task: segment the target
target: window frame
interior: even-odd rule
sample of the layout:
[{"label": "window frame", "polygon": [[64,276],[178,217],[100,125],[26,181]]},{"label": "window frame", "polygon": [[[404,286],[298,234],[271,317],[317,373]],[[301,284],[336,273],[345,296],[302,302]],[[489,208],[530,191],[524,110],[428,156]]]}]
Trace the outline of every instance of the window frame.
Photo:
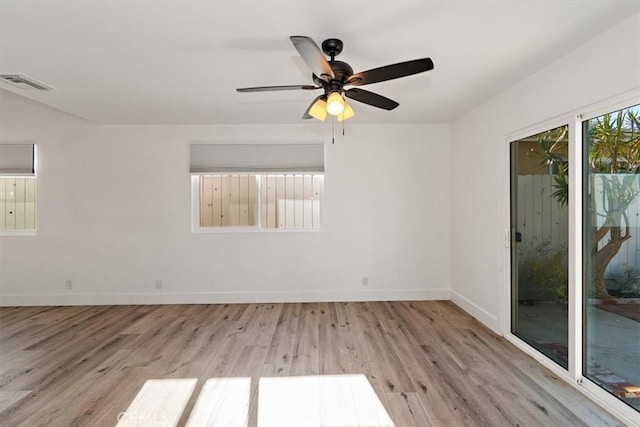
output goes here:
[{"label": "window frame", "polygon": [[[200,177],[206,175],[226,175],[223,173],[190,173],[191,199],[191,234],[242,233],[310,233],[318,232],[322,231],[324,220],[324,193],[325,183],[324,181],[325,173],[313,172],[292,172],[288,171],[279,173],[275,172],[258,173],[254,172],[238,172],[228,173],[231,175],[249,175],[256,176],[256,225],[250,226],[218,226],[204,227],[200,225]],[[321,175],[323,178],[323,182],[320,192],[320,204],[319,208],[320,220],[319,226],[315,228],[267,228],[262,226],[262,180],[264,176],[269,175]]]},{"label": "window frame", "polygon": [[33,174],[19,174],[21,173],[0,175],[4,177],[32,177],[35,182],[34,189],[34,229],[4,230],[0,230],[0,237],[9,236],[36,236],[38,229],[38,171],[38,145],[35,141],[29,140],[21,140],[17,141],[1,141],[0,144],[19,145],[33,145]]}]

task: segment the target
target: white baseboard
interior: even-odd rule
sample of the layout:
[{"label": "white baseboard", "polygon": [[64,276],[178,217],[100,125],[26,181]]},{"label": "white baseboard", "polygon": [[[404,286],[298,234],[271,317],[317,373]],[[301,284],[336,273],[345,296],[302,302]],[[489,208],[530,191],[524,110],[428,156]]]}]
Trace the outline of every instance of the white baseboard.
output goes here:
[{"label": "white baseboard", "polygon": [[46,306],[89,305],[150,305],[173,304],[214,304],[237,303],[280,303],[303,302],[383,301],[422,300],[450,300],[450,293],[449,289],[433,289],[429,290],[369,290],[356,292],[350,291],[295,291],[255,292],[199,292],[177,293],[164,292],[150,293],[126,293],[122,294],[106,293],[94,293],[18,294],[0,295],[0,306]]},{"label": "white baseboard", "polygon": [[451,297],[451,301],[499,335],[502,335],[500,323],[498,318],[477,305],[462,295],[452,290],[450,291]]}]

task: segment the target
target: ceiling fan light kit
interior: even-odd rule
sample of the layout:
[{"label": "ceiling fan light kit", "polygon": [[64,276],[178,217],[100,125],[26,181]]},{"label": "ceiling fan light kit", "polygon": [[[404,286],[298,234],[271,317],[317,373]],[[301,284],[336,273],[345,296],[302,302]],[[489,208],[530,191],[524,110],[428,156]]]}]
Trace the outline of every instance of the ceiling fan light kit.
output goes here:
[{"label": "ceiling fan light kit", "polygon": [[327,103],[325,99],[319,98],[312,104],[308,112],[308,115],[321,121],[325,120],[327,113]]},{"label": "ceiling fan light kit", "polygon": [[344,101],[341,95],[337,92],[331,92],[328,97],[327,102],[327,113],[331,115],[336,116],[343,113],[345,107],[344,105]]},{"label": "ceiling fan light kit", "polygon": [[[434,66],[431,58],[423,58],[389,65],[372,69],[354,74],[350,65],[334,58],[342,52],[343,44],[341,40],[333,38],[325,40],[322,44],[322,51],[310,37],[302,36],[291,36],[290,40],[306,64],[311,68],[313,85],[294,85],[238,88],[237,92],[256,92],[290,90],[314,90],[323,89],[324,93],[313,100],[303,115],[303,119],[315,118],[321,121],[325,120],[328,113],[341,122],[355,116],[353,108],[347,103],[344,97],[385,110],[392,110],[398,106],[397,102],[378,94],[355,87],[351,88],[344,88],[348,86],[360,86],[408,76],[432,70]],[[325,55],[330,58],[328,61]]]},{"label": "ceiling fan light kit", "polygon": [[345,101],[344,102],[344,109],[342,113],[338,115],[337,114],[337,119],[340,123],[354,116],[355,114],[351,106]]}]

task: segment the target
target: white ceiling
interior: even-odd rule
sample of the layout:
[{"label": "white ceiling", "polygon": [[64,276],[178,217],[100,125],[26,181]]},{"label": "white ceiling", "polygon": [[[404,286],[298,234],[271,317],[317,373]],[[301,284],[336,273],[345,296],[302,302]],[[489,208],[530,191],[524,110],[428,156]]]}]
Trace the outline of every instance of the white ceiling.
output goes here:
[{"label": "white ceiling", "polygon": [[355,72],[429,55],[435,63],[434,71],[363,87],[398,101],[401,106],[390,112],[353,102],[356,116],[351,123],[432,123],[448,121],[545,66],[639,10],[640,1],[506,1],[208,1],[65,1],[0,0],[0,73],[23,73],[55,88],[48,92],[24,91],[0,82],[1,87],[88,120],[106,124],[213,124],[300,123],[305,108],[318,93],[309,91],[254,93],[236,93],[236,87],[295,84],[311,84],[311,73],[288,39],[290,35],[310,35],[320,46],[323,39],[334,37],[343,39],[345,47],[338,59],[349,63]]}]

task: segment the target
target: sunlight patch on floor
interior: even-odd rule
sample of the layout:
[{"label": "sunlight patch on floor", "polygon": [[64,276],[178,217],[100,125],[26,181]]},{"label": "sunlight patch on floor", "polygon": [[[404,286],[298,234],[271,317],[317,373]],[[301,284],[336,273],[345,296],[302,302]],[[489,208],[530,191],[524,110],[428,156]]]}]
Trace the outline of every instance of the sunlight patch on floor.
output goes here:
[{"label": "sunlight patch on floor", "polygon": [[259,384],[258,427],[318,427],[322,426],[343,427],[365,426],[374,427],[394,427],[394,424],[365,375],[338,375],[261,378]]},{"label": "sunlight patch on floor", "polygon": [[236,427],[246,427],[248,423],[248,415],[250,400],[250,396],[251,378],[213,378],[206,381],[191,413],[186,426],[191,427],[219,426]]},{"label": "sunlight patch on floor", "polygon": [[[257,409],[257,427],[396,427],[373,388],[364,374],[347,375],[324,375],[277,377],[264,377],[259,379]],[[136,426],[155,426],[172,427],[177,425],[196,386],[197,379],[168,379],[164,380],[147,380],[125,412],[119,413],[117,427]],[[205,382],[186,423],[186,427],[224,426],[233,427],[247,427],[251,403],[251,377],[234,377],[230,378],[210,378]]]},{"label": "sunlight patch on floor", "polygon": [[176,426],[195,388],[198,379],[157,379],[147,380],[127,409],[118,415],[118,422],[117,427],[140,426]]}]

